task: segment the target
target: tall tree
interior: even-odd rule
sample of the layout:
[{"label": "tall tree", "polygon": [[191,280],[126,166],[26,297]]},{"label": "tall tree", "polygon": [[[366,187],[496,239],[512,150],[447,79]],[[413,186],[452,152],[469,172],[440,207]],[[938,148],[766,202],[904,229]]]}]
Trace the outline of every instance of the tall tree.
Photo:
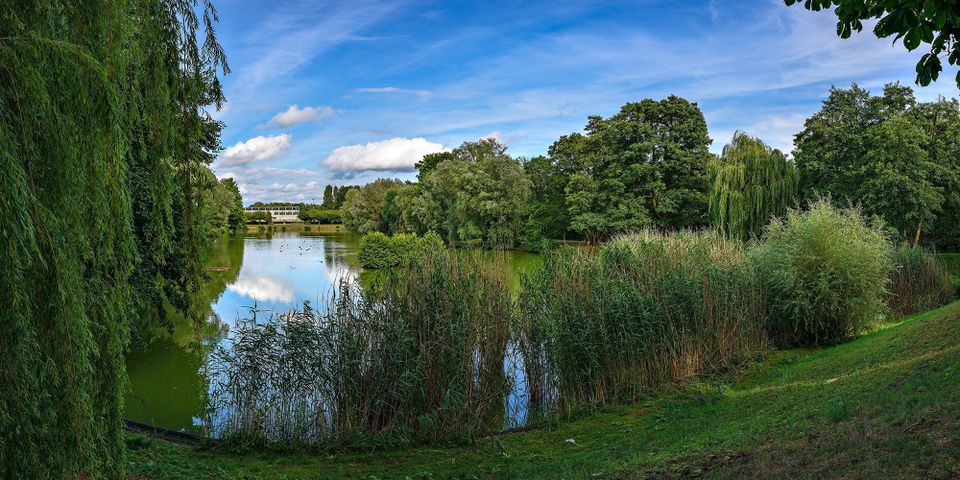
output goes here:
[{"label": "tall tree", "polygon": [[712,181],[709,199],[710,214],[715,226],[726,236],[745,240],[753,236],[759,236],[771,218],[785,215],[788,208],[794,205],[798,182],[798,175],[794,164],[786,159],[783,153],[766,145],[762,140],[738,131],[734,135],[730,143],[724,146],[720,158],[711,163],[710,172]]},{"label": "tall tree", "polygon": [[[908,51],[912,51],[924,44],[929,45],[929,51],[922,55],[916,66],[916,82],[924,87],[937,80],[942,68],[941,55],[945,55],[950,65],[960,65],[960,44],[956,41],[960,34],[960,12],[956,3],[952,0],[803,0],[802,4],[806,9],[816,11],[832,8],[838,19],[836,32],[842,38],[848,38],[855,32],[862,32],[864,20],[878,19],[873,30],[878,38],[894,37],[894,41],[902,39],[903,45]],[[800,4],[802,0],[785,0],[786,5]],[[955,81],[960,88],[960,71]]]},{"label": "tall tree", "polygon": [[323,195],[323,201],[322,206],[327,209],[333,209],[336,205],[334,195],[334,187],[328,184],[325,187]]},{"label": "tall tree", "polygon": [[[179,212],[198,216],[199,192],[191,192],[178,209],[175,197],[191,186],[173,179],[187,157],[198,168],[196,160],[218,148],[218,130],[198,106],[222,101],[213,68],[226,65],[211,30],[217,15],[208,1],[198,9],[195,1],[128,0],[116,2],[29,0],[0,4],[0,170],[0,260],[10,268],[0,277],[0,351],[4,352],[0,384],[0,478],[123,478],[124,454],[121,429],[124,359],[129,319],[138,316],[130,285],[189,282],[175,266],[199,262],[200,252],[186,245],[176,231]],[[197,35],[202,20],[206,32]],[[155,300],[149,289],[141,294]],[[205,173],[191,169],[190,177]]]},{"label": "tall tree", "polygon": [[944,195],[944,202],[937,215],[928,228],[924,227],[924,236],[938,249],[943,250],[960,251],[960,100],[941,98],[934,102],[920,103],[909,112],[913,120],[926,134],[927,143],[924,148],[930,161],[939,166],[940,170],[934,180]]},{"label": "tall tree", "polygon": [[837,204],[862,204],[867,213],[882,216],[906,241],[923,240],[924,225],[929,225],[938,233],[937,242],[955,243],[949,232],[944,239],[939,233],[955,231],[949,225],[958,218],[946,205],[957,205],[952,189],[960,183],[960,112],[957,101],[941,100],[929,103],[918,103],[909,87],[889,83],[881,96],[873,96],[867,91],[854,85],[849,89],[832,88],[821,109],[805,122],[805,127],[795,138],[794,158],[800,175],[801,194],[807,200],[826,194]]},{"label": "tall tree", "polygon": [[521,237],[528,213],[528,203],[530,196],[530,183],[524,173],[522,165],[506,153],[506,146],[490,138],[472,142],[466,142],[428,171],[421,182],[421,195],[412,206],[417,221],[423,229],[436,231],[445,235],[451,244],[460,241],[477,240],[482,244],[492,248],[508,248],[517,244]]},{"label": "tall tree", "polygon": [[912,239],[914,246],[918,243],[924,225],[935,219],[944,201],[943,192],[935,180],[943,169],[930,159],[925,147],[928,141],[924,132],[903,115],[897,115],[871,128],[866,134],[866,143],[870,146],[863,159],[862,181],[858,186],[858,197],[867,212],[880,215],[906,239]]},{"label": "tall tree", "polygon": [[563,238],[571,225],[565,199],[565,189],[570,177],[549,158],[544,156],[538,156],[524,162],[524,171],[531,183],[531,199],[530,218],[525,235],[552,238]]},{"label": "tall tree", "polygon": [[381,221],[383,205],[388,192],[391,188],[404,184],[400,180],[386,179],[379,179],[360,188],[354,188],[349,190],[341,212],[344,225],[350,230],[361,233],[379,231]]},{"label": "tall tree", "polygon": [[708,149],[710,143],[705,120],[698,106],[679,97],[671,96],[661,101],[648,99],[624,105],[618,113],[607,119],[597,116],[589,117],[585,135],[575,134],[563,137],[550,148],[551,155],[560,166],[571,173],[565,192],[572,228],[595,241],[615,233],[650,225],[666,228],[693,227],[707,225],[707,165],[711,156]]}]

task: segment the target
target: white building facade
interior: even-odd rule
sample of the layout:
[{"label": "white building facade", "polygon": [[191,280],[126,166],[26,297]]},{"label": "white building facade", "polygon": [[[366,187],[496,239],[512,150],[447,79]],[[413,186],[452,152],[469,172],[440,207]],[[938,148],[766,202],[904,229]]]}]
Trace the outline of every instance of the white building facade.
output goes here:
[{"label": "white building facade", "polygon": [[245,213],[249,214],[257,212],[269,212],[273,222],[294,222],[299,221],[299,213],[300,207],[295,205],[280,205],[278,206],[253,206],[245,208]]}]

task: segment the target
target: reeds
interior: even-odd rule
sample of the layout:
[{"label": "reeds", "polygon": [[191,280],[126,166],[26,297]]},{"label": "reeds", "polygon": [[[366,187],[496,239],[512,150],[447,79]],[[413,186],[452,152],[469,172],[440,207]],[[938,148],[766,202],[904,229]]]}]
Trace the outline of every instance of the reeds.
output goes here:
[{"label": "reeds", "polygon": [[522,278],[519,292],[513,301],[503,257],[441,249],[426,251],[403,268],[379,270],[369,285],[345,280],[319,310],[308,305],[262,322],[246,322],[211,356],[208,434],[238,444],[266,444],[311,449],[405,445],[418,442],[465,441],[507,427],[532,424],[550,414],[562,415],[636,400],[660,388],[693,376],[735,370],[768,349],[770,344],[823,343],[843,340],[890,310],[902,315],[948,301],[950,290],[944,266],[922,250],[890,248],[879,225],[869,225],[856,210],[839,210],[819,201],[806,212],[791,212],[785,220],[772,221],[760,243],[744,244],[713,231],[665,233],[645,231],[616,238],[601,249],[564,249],[547,256],[542,268]]},{"label": "reeds", "polygon": [[382,274],[372,286],[363,291],[357,284],[346,280],[322,311],[309,308],[285,313],[262,324],[246,323],[235,333],[230,344],[216,349],[211,362],[211,406],[208,421],[209,435],[244,444],[280,444],[310,449],[378,445],[396,445],[427,441],[467,440],[503,425],[504,402],[510,386],[503,367],[508,338],[511,299],[503,268],[495,262],[481,261],[474,255],[443,252],[430,254],[401,271]]},{"label": "reeds", "polygon": [[670,235],[647,231],[615,239],[596,254],[568,251],[550,256],[540,272],[525,280],[519,302],[520,310],[514,329],[525,366],[525,386],[531,403],[545,411],[557,409],[561,412],[633,400],[664,383],[702,373],[728,369],[765,347],[765,309],[758,282],[744,255],[742,244],[709,232],[682,232]]},{"label": "reeds", "polygon": [[950,302],[953,298],[953,285],[946,265],[932,253],[921,248],[902,245],[892,250],[893,266],[891,273],[887,305],[893,315],[901,317],[940,306]]}]

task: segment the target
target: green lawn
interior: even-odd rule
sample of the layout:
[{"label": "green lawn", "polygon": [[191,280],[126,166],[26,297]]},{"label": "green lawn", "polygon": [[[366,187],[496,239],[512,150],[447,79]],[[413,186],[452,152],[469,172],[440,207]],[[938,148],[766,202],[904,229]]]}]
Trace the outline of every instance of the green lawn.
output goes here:
[{"label": "green lawn", "polygon": [[[960,301],[882,328],[853,342],[821,350],[794,350],[777,352],[730,383],[700,382],[656,400],[582,418],[554,428],[487,439],[466,447],[431,446],[391,452],[320,456],[255,453],[236,454],[171,444],[136,436],[128,437],[128,473],[131,478],[249,478],[253,479],[372,478],[638,478],[960,478]],[[564,443],[570,437],[577,445]]]}]

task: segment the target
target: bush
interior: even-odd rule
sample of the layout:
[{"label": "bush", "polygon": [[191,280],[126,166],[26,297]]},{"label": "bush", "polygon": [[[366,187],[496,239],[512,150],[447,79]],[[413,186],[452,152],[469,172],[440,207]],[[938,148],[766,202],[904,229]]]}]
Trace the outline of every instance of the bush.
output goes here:
[{"label": "bush", "polygon": [[365,234],[360,243],[358,256],[361,264],[364,268],[375,269],[381,269],[404,265],[421,258],[428,253],[442,250],[444,245],[442,240],[437,233],[431,231],[419,238],[416,234],[400,233],[392,236],[388,236],[380,232],[373,232]]},{"label": "bush", "polygon": [[582,406],[632,401],[663,383],[709,371],[726,370],[765,347],[765,312],[758,280],[746,261],[742,245],[711,232],[698,233],[684,232],[671,235],[647,232],[617,238],[597,253],[574,250],[562,250],[547,257],[543,269],[524,279],[519,299],[520,312],[514,327],[518,349],[523,355],[526,392],[534,405],[568,411]]},{"label": "bush", "polygon": [[889,293],[887,304],[891,312],[899,316],[906,316],[917,312],[934,308],[950,302],[953,297],[953,285],[945,264],[933,254],[920,248],[904,245],[892,250],[894,268],[891,272]]},{"label": "bush", "polygon": [[814,201],[807,212],[790,211],[785,220],[774,219],[766,228],[761,242],[752,252],[763,278],[770,318],[769,329],[772,339],[780,345],[819,345],[839,342],[859,333],[885,315],[888,278],[891,268],[890,245],[884,236],[882,225],[868,224],[858,209],[838,209],[831,206],[827,199]]},{"label": "bush", "polygon": [[321,224],[335,224],[341,222],[341,216],[339,210],[325,209],[314,206],[309,206],[301,209],[298,215],[300,220],[306,223]]},{"label": "bush", "polygon": [[386,268],[395,266],[399,264],[401,260],[400,256],[395,248],[395,244],[390,237],[380,232],[371,232],[363,236],[360,242],[358,256],[360,262],[363,267],[375,269]]}]

